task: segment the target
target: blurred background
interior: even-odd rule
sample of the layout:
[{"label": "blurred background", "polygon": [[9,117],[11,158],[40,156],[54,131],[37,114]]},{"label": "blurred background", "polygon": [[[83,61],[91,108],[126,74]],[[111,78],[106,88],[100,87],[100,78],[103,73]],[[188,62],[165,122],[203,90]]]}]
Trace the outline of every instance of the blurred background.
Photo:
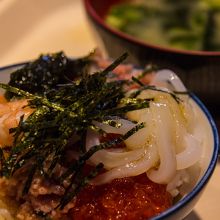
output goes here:
[{"label": "blurred background", "polygon": [[[55,52],[63,50],[68,56],[74,57],[81,56],[86,54],[97,46],[94,37],[86,20],[82,0],[0,0],[0,66],[3,66],[33,59],[42,53]],[[217,167],[208,187],[195,209],[186,219],[200,220],[199,219],[205,220],[210,219],[215,220],[219,219],[220,209],[219,210],[220,198],[220,164],[218,163]],[[216,97],[217,102],[220,98]]]},{"label": "blurred background", "polygon": [[35,58],[41,53],[53,52],[63,50],[67,55],[75,57],[76,56],[80,56],[88,53],[88,51],[93,49],[96,45],[88,28],[83,11],[82,1],[78,0],[0,0],[0,66],[11,64],[28,60]]}]

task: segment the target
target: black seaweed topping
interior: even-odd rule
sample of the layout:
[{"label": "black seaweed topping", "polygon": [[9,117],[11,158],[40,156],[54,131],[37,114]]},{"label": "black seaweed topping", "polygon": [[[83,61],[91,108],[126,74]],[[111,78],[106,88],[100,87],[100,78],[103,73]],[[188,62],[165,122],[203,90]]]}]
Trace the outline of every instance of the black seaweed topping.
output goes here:
[{"label": "black seaweed topping", "polygon": [[[102,149],[109,148],[122,142],[140,129],[144,127],[144,123],[138,124],[124,135],[113,140],[94,146],[86,152],[84,142],[87,129],[99,130],[91,123],[95,120],[100,122],[105,121],[112,117],[122,117],[129,111],[140,109],[148,107],[151,100],[141,100],[134,97],[125,97],[124,87],[127,85],[127,81],[108,80],[108,74],[123,61],[127,58],[127,54],[124,54],[102,71],[96,72],[92,75],[85,71],[88,60],[78,69],[68,72],[68,74],[77,75],[82,74],[80,78],[71,82],[67,82],[63,76],[66,75],[66,65],[69,61],[61,52],[51,56],[48,61],[43,55],[37,60],[20,70],[13,73],[12,79],[19,79],[23,73],[26,79],[21,82],[14,80],[10,85],[0,84],[0,87],[6,90],[7,94],[14,94],[28,99],[29,106],[35,110],[25,121],[22,115],[18,127],[9,130],[14,136],[14,143],[12,149],[6,159],[4,156],[4,148],[0,152],[0,158],[1,172],[2,176],[11,177],[21,168],[27,168],[27,177],[23,187],[23,194],[28,193],[30,186],[35,175],[40,173],[46,178],[54,178],[55,167],[62,163],[70,138],[77,137],[76,143],[81,143],[78,150],[80,154],[79,158],[70,166],[67,169],[57,181],[63,186],[65,181],[68,185],[58,207],[62,209],[67,203],[71,201],[80,190],[93,178],[98,175],[104,164],[99,164],[87,175],[83,175],[83,169],[88,159],[96,152]],[[34,81],[38,79],[40,83],[45,82],[46,78],[50,80],[51,73],[55,74],[57,71],[58,76],[54,76],[50,85],[38,85],[30,91],[26,86],[28,85],[28,72],[31,68],[31,74],[30,78]],[[32,73],[47,73],[49,70],[50,74],[45,76],[36,76]],[[50,66],[45,66],[45,62],[49,62]]]},{"label": "black seaweed topping", "polygon": [[[49,90],[56,88],[58,84],[68,83],[70,78],[72,79],[78,76],[78,74],[82,73],[90,62],[91,62],[90,58],[91,54],[85,57],[78,59],[70,59],[62,52],[53,54],[41,55],[38,59],[32,62],[28,63],[22,68],[17,70],[11,74],[10,80],[8,84],[12,86],[16,87],[34,94],[42,95]],[[15,94],[7,91],[5,95],[8,100],[17,95]]]}]

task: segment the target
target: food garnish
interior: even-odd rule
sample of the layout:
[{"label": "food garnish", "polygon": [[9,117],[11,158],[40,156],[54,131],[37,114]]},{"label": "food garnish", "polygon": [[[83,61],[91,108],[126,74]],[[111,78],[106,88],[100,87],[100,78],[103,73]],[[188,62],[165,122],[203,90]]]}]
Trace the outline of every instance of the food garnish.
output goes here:
[{"label": "food garnish", "polygon": [[[107,123],[113,126],[121,126],[113,123],[110,117],[121,117],[129,111],[145,108],[149,106],[150,99],[143,100],[136,98],[133,93],[130,97],[125,97],[125,91],[124,87],[128,84],[128,81],[107,80],[108,74],[123,61],[127,58],[127,54],[124,54],[105,69],[91,74],[85,71],[89,62],[88,58],[79,60],[71,61],[74,65],[79,64],[81,73],[81,77],[75,81],[71,81],[68,74],[72,74],[71,70],[66,64],[71,62],[61,53],[50,56],[41,56],[38,60],[28,64],[13,73],[9,84],[0,84],[1,88],[6,89],[6,98],[17,96],[28,99],[28,106],[35,110],[25,121],[22,115],[18,127],[9,129],[14,136],[14,142],[10,152],[8,156],[0,147],[1,168],[1,175],[10,178],[19,169],[28,167],[29,173],[24,185],[23,194],[27,194],[35,173],[40,173],[46,178],[52,178],[62,184],[67,180],[68,186],[64,195],[60,202],[59,207],[62,209],[76,194],[81,188],[88,184],[89,180],[96,176],[104,165],[99,163],[86,177],[82,175],[83,168],[89,158],[96,152],[102,149],[109,148],[122,142],[140,129],[144,127],[144,123],[137,124],[134,128],[130,130],[125,134],[115,139],[96,145],[86,152],[84,144],[86,131],[90,129],[97,131],[98,129],[92,122],[97,121]],[[54,177],[54,171],[56,166],[62,162],[65,151],[69,141],[72,136],[76,137],[73,143],[77,142],[80,149],[75,149],[81,152],[78,160],[73,164],[58,178]],[[57,71],[57,66],[62,69]],[[54,76],[54,72],[59,74]]]}]

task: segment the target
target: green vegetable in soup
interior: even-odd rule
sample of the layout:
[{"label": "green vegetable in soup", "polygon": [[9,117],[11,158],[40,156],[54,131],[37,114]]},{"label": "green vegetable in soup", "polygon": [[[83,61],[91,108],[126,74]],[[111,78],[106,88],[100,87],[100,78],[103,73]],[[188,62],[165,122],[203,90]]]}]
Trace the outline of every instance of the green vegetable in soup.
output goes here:
[{"label": "green vegetable in soup", "polygon": [[181,0],[177,1],[171,0],[140,0],[138,1],[126,1],[123,3],[113,6],[110,10],[106,18],[107,23],[113,27],[119,29],[119,30],[137,38],[148,43],[157,44],[161,46],[190,50],[205,50],[216,51],[220,50],[220,1],[216,0],[193,0],[189,1]]}]

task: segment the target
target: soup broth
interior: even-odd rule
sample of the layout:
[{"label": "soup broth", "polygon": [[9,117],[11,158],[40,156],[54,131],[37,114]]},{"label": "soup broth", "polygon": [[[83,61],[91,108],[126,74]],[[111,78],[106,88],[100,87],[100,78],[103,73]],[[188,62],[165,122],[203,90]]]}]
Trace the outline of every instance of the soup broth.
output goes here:
[{"label": "soup broth", "polygon": [[112,7],[106,17],[107,23],[113,27],[140,40],[151,44],[155,44],[166,47],[189,50],[216,51],[220,51],[220,1],[202,0],[195,0],[189,1],[181,0],[177,1],[171,0],[139,0],[137,1],[125,1]]}]

